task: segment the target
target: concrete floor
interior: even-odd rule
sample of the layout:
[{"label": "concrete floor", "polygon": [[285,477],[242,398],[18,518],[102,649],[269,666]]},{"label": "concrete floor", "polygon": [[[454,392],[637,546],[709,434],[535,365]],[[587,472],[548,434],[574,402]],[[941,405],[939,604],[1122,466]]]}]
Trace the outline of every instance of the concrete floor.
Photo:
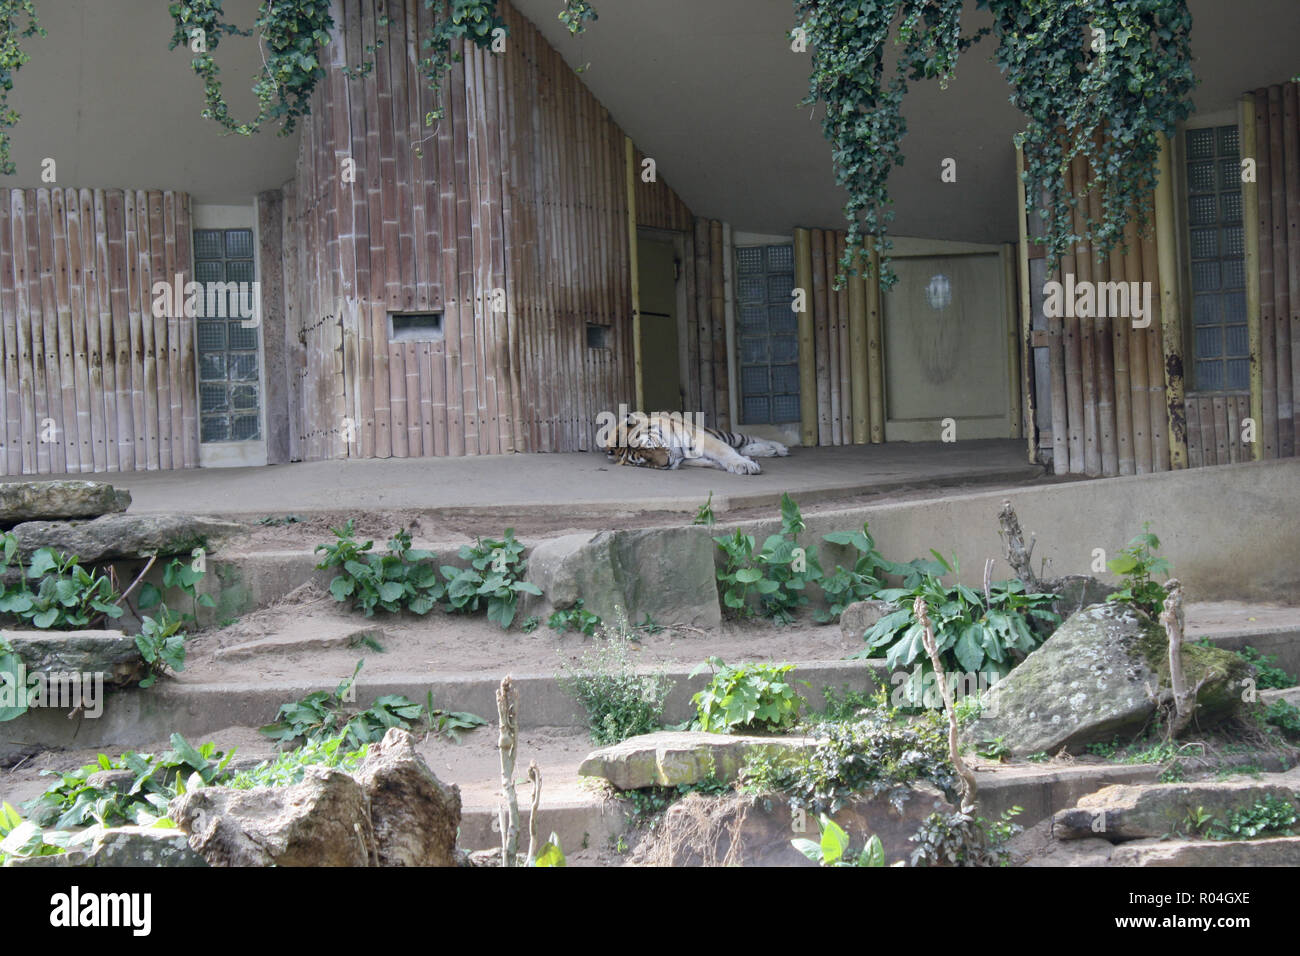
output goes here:
[{"label": "concrete floor", "polygon": [[254,514],[369,509],[399,509],[485,511],[556,507],[572,512],[659,511],[695,511],[712,490],[714,511],[771,506],[787,490],[802,502],[920,486],[940,486],[993,481],[1017,483],[1041,476],[1044,470],[1026,462],[1025,443],[1019,440],[975,440],[955,443],[909,443],[793,449],[790,458],[761,460],[763,475],[738,476],[710,468],[686,467],[671,471],[615,466],[599,453],[539,454],[445,458],[338,460],[258,467],[86,475],[131,491],[133,512],[183,512],[217,514]]}]

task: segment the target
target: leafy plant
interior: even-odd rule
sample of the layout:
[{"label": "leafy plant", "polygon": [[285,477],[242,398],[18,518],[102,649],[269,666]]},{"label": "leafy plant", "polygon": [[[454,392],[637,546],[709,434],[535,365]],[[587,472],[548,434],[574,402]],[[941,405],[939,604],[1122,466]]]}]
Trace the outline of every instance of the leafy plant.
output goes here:
[{"label": "leafy plant", "polygon": [[541,623],[541,619],[536,615],[531,615],[523,621],[521,625],[521,630],[525,633],[531,633],[537,629]]},{"label": "leafy plant", "polygon": [[487,721],[475,715],[459,712],[444,712],[433,707],[431,692],[426,705],[417,704],[402,695],[382,695],[369,708],[353,712],[344,705],[354,696],[350,692],[364,663],[364,659],[357,663],[352,676],[340,682],[333,692],[320,691],[310,694],[298,701],[281,705],[273,722],[259,728],[259,732],[283,745],[300,741],[311,743],[341,735],[352,749],[377,741],[392,727],[410,730],[413,722],[423,721],[429,732],[446,733],[454,739],[455,731],[484,725]]},{"label": "leafy plant", "polygon": [[816,619],[824,623],[837,620],[849,604],[871,598],[883,583],[885,573],[895,566],[883,558],[876,549],[874,541],[868,530],[868,523],[864,522],[861,531],[833,532],[822,536],[829,543],[853,548],[857,554],[853,566],[847,569],[837,564],[834,571],[821,577],[818,582],[829,605],[827,610],[817,612]]},{"label": "leafy plant", "polygon": [[674,683],[662,674],[638,674],[631,654],[632,636],[625,612],[619,607],[614,625],[604,625],[598,635],[596,645],[581,656],[575,667],[564,665],[559,684],[562,690],[576,701],[585,711],[591,739],[599,745],[607,745],[660,729],[664,703]]},{"label": "leafy plant", "polygon": [[810,728],[809,733],[822,739],[813,749],[776,760],[760,755],[748,757],[739,777],[746,791],[762,793],[782,792],[789,799],[791,808],[834,814],[854,795],[885,796],[900,813],[915,781],[926,780],[950,795],[955,794],[958,780],[948,757],[947,724],[938,711],[928,711],[912,720],[900,720],[897,708],[883,706],[865,711],[852,723],[829,723]]},{"label": "leafy plant", "polygon": [[[0,598],[0,613],[7,614],[38,629],[71,629],[84,628],[105,617],[115,619],[122,616],[121,599],[108,575],[82,568],[76,556],[60,553],[47,546],[33,551],[29,566],[24,567],[17,538],[9,531],[2,536],[3,548],[0,552],[0,574],[8,578],[11,567],[17,572],[12,583],[6,583]],[[35,589],[29,584],[37,581]]]},{"label": "leafy plant", "polygon": [[697,712],[694,729],[715,733],[730,733],[750,731],[780,732],[798,724],[798,714],[805,701],[784,678],[794,669],[794,664],[752,663],[729,666],[719,657],[713,656],[690,673],[692,677],[705,667],[717,668],[709,685],[691,698]]},{"label": "leafy plant", "polygon": [[571,629],[577,630],[584,635],[591,636],[602,622],[600,617],[584,608],[582,599],[578,599],[573,608],[554,611],[548,619],[547,624],[551,629],[564,633]]},{"label": "leafy plant", "polygon": [[9,706],[0,706],[0,723],[15,719],[27,711],[27,698],[19,682],[20,676],[25,673],[25,664],[1,633],[0,636],[0,686],[11,685],[9,692],[4,695],[15,702]]},{"label": "leafy plant", "polygon": [[412,536],[404,529],[399,530],[388,543],[388,554],[372,554],[373,540],[359,545],[354,536],[354,522],[350,518],[342,529],[331,528],[337,540],[333,543],[317,545],[315,552],[324,552],[324,559],[316,566],[320,569],[341,568],[341,572],[331,580],[330,591],[336,601],[343,602],[351,598],[353,610],[360,610],[368,617],[373,616],[377,608],[393,613],[406,609],[420,615],[427,614],[447,593],[435,566],[428,562],[436,556],[431,551],[412,549]]},{"label": "leafy plant", "polygon": [[0,866],[6,865],[8,860],[62,854],[73,835],[63,831],[46,831],[32,821],[24,820],[20,813],[6,801],[0,804]]},{"label": "leafy plant", "polygon": [[820,824],[820,840],[816,842],[805,839],[795,839],[791,841],[792,845],[810,859],[824,866],[886,867],[883,845],[877,835],[872,835],[856,859],[851,860],[846,857],[851,842],[847,832],[823,813],[819,818]]},{"label": "leafy plant", "polygon": [[1231,810],[1223,822],[1216,819],[1207,826],[1205,835],[1212,840],[1247,840],[1282,835],[1292,835],[1292,828],[1298,819],[1295,805],[1290,800],[1271,794],[1266,794],[1248,806]]},{"label": "leafy plant", "polygon": [[1265,724],[1276,728],[1289,738],[1300,740],[1300,708],[1281,698],[1270,703],[1264,708],[1261,716]]},{"label": "leafy plant", "polygon": [[250,789],[263,786],[286,786],[301,782],[308,767],[317,766],[336,768],[349,773],[355,771],[368,753],[369,745],[365,744],[354,750],[347,749],[348,734],[311,740],[298,748],[284,752],[251,768],[235,773],[221,784],[236,789]]},{"label": "leafy plant", "polygon": [[444,565],[441,570],[447,582],[446,596],[451,609],[463,613],[476,612],[485,606],[488,618],[508,630],[515,616],[519,593],[542,594],[537,586],[523,579],[528,563],[522,556],[524,546],[514,538],[513,529],[507,528],[501,540],[479,539],[475,545],[463,545],[459,552],[461,559],[470,563],[468,569]]},{"label": "leafy plant", "polygon": [[782,527],[780,532],[770,535],[756,553],[756,538],[737,529],[731,537],[718,537],[713,539],[726,558],[724,566],[717,574],[725,606],[732,614],[749,615],[757,611],[782,623],[789,623],[798,609],[808,604],[807,586],[821,579],[822,574],[815,549],[800,547],[797,536],[807,528],[796,503],[785,492],[781,500]]},{"label": "leafy plant", "polygon": [[1160,546],[1158,537],[1150,531],[1150,522],[1145,522],[1143,533],[1134,537],[1119,556],[1108,561],[1107,566],[1113,573],[1123,578],[1124,586],[1108,596],[1107,601],[1130,603],[1146,612],[1149,616],[1156,618],[1161,612],[1166,595],[1165,587],[1153,580],[1153,576],[1162,575],[1167,576],[1171,568],[1170,562],[1154,553]]},{"label": "leafy plant", "polygon": [[707,500],[698,508],[696,513],[692,522],[693,525],[711,527],[715,524],[715,516],[711,506],[712,496],[712,491],[710,490]]},{"label": "leafy plant", "polygon": [[215,602],[211,595],[197,593],[197,584],[203,578],[205,573],[200,567],[196,567],[196,561],[186,561],[175,557],[163,567],[163,589],[160,589],[151,583],[142,584],[139,601],[140,611],[148,610],[158,607],[163,608],[162,614],[167,613],[163,604],[163,590],[177,588],[191,599],[192,611],[180,615],[183,621],[191,625],[197,623],[198,607],[215,607]]},{"label": "leafy plant", "polygon": [[1016,806],[1003,812],[998,820],[991,822],[959,810],[951,814],[933,813],[910,839],[918,845],[911,855],[911,861],[914,866],[1007,866],[1009,854],[1004,844],[1024,829],[1011,821],[1024,810]]},{"label": "leafy plant", "polygon": [[138,685],[145,688],[153,685],[159,677],[170,671],[183,671],[186,654],[185,643],[189,636],[182,628],[183,620],[162,605],[157,617],[143,616],[141,622],[141,633],[136,636],[135,643],[149,669],[148,675]]},{"label": "leafy plant", "polygon": [[[1029,625],[1034,618],[1056,625],[1061,618],[1049,609],[1056,595],[1041,593],[1027,593],[1018,579],[991,584],[986,605],[985,595],[959,583],[948,587],[932,574],[924,574],[914,586],[879,590],[876,597],[896,605],[900,609],[884,616],[863,635],[867,646],[859,657],[884,657],[890,671],[908,670],[911,677],[898,688],[909,706],[928,705],[926,690],[936,678],[922,639],[922,628],[913,611],[916,596],[923,597],[928,606],[941,659],[948,675],[1007,675],[1017,661],[1035,649],[1042,639]],[[956,567],[932,551],[945,573],[956,574]]]},{"label": "leafy plant", "polygon": [[888,707],[888,691],[882,687],[873,693],[860,692],[846,686],[839,691],[827,685],[823,690],[824,704],[821,712],[808,715],[808,721],[815,723],[855,721],[861,711],[865,709]]},{"label": "leafy plant", "polygon": [[1276,666],[1277,657],[1273,655],[1264,655],[1251,646],[1244,646],[1237,653],[1256,669],[1256,686],[1261,689],[1283,689],[1297,686],[1297,677]]},{"label": "leafy plant", "polygon": [[552,832],[547,842],[541,846],[534,861],[530,864],[535,867],[566,867],[567,863],[557,834]]},{"label": "leafy plant", "polygon": [[1010,755],[1011,751],[1003,736],[999,736],[991,740],[986,741],[976,748],[976,753],[982,757],[1004,763]]}]

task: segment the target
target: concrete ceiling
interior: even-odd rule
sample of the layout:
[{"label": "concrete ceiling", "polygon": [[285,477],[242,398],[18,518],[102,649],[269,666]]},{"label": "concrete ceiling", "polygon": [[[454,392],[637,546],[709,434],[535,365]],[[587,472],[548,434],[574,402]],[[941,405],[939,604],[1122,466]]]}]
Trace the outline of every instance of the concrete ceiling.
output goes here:
[{"label": "concrete ceiling", "polygon": [[[16,74],[10,102],[23,118],[10,133],[16,175],[0,178],[0,186],[41,186],[41,162],[47,157],[56,159],[57,185],[83,187],[125,187],[188,190],[197,202],[247,204],[257,191],[278,187],[293,175],[299,136],[279,137],[270,130],[249,138],[226,134],[214,123],[202,118],[203,86],[191,70],[188,49],[167,50],[173,27],[165,4],[157,0],[40,0],[36,9],[48,36],[25,39],[21,43],[32,59]],[[249,38],[223,38],[217,53],[227,98],[237,119],[254,117],[257,105],[249,87],[261,61],[256,44]],[[231,22],[246,24],[254,20],[259,0],[226,0],[224,6]]]},{"label": "concrete ceiling", "polygon": [[[785,34],[794,24],[791,0],[593,0],[599,16],[582,37],[572,38],[557,18],[558,0],[514,0],[572,66],[590,63],[582,78],[638,145],[656,159],[659,172],[697,214],[727,220],[741,230],[785,234],[795,225],[839,227],[844,196],[834,183],[829,148],[811,108],[795,109],[808,87],[808,56],[791,53]],[[1010,91],[993,62],[994,41],[988,37],[961,58],[956,77],[945,92],[935,83],[914,84],[904,105],[910,131],[902,143],[907,163],[890,178],[896,211],[894,234],[984,242],[1009,240],[1016,236],[1013,134],[1021,127],[1020,113],[1007,101]],[[1230,108],[1241,91],[1286,80],[1300,68],[1293,50],[1300,28],[1300,2],[1291,0],[1191,0],[1193,53],[1202,83],[1194,98],[1199,111]],[[957,183],[940,183],[940,162],[946,157],[957,159]],[[967,2],[968,30],[990,23],[989,15]]]}]

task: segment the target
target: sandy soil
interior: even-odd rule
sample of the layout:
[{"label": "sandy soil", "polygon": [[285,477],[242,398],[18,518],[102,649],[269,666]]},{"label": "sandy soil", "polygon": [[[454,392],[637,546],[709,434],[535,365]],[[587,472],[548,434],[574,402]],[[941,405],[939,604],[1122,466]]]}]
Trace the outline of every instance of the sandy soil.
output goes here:
[{"label": "sandy soil", "polygon": [[[571,631],[563,635],[542,624],[530,634],[522,631],[519,618],[508,632],[481,616],[458,616],[436,609],[426,616],[379,614],[369,621],[344,609],[328,593],[313,586],[301,588],[280,603],[242,617],[223,629],[198,632],[190,642],[186,670],[175,678],[194,683],[247,682],[251,675],[263,680],[320,678],[329,681],[350,674],[358,657],[366,657],[365,674],[482,674],[498,677],[506,673],[554,674],[594,645],[596,639]],[[726,623],[719,630],[671,629],[643,635],[635,653],[645,665],[677,664],[692,667],[715,653],[725,660],[841,660],[860,650],[862,642],[843,639],[838,625],[803,623],[782,627],[761,621],[743,625]],[[380,631],[381,654],[366,646],[322,647],[310,644],[314,636],[372,624]],[[299,648],[258,654],[255,658],[223,659],[219,651],[264,637],[303,641]]]}]

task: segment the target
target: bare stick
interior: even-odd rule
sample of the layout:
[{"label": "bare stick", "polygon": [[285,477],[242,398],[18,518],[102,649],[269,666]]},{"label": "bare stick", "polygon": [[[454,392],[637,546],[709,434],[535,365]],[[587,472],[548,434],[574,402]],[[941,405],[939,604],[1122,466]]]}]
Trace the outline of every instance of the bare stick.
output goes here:
[{"label": "bare stick", "polygon": [[147,563],[143,569],[126,590],[119,598],[119,605],[127,599],[151,568],[155,562],[157,556],[156,553],[150,555]]},{"label": "bare stick", "polygon": [[983,585],[983,589],[986,601],[985,609],[991,609],[992,604],[991,595],[991,577],[995,559],[987,558],[984,566]]},{"label": "bare stick", "polygon": [[1176,714],[1170,725],[1169,738],[1176,737],[1188,726],[1195,710],[1196,702],[1196,690],[1188,690],[1181,655],[1185,621],[1182,585],[1177,579],[1170,579],[1166,585],[1167,593],[1160,619],[1166,630],[1169,646],[1170,679]]},{"label": "bare stick", "polygon": [[1007,560],[1025,586],[1027,591],[1036,592],[1040,590],[1039,580],[1032,570],[1031,557],[1035,541],[1031,538],[1028,548],[1025,547],[1024,536],[1018,517],[1009,500],[1005,500],[999,513],[999,522],[1007,553]]},{"label": "bare stick", "polygon": [[977,792],[977,784],[973,773],[961,758],[958,746],[958,723],[951,689],[946,680],[946,675],[938,651],[926,603],[919,595],[914,602],[914,614],[923,627],[922,640],[936,673],[936,677],[944,702],[949,724],[949,745],[950,759],[964,785],[962,812],[969,814],[974,810]]},{"label": "bare stick", "polygon": [[528,830],[529,838],[527,860],[527,866],[532,866],[536,863],[538,823],[537,819],[540,801],[541,781],[540,770],[535,761],[530,761],[527,776],[533,788],[532,792]]},{"label": "bare stick", "polygon": [[512,867],[516,865],[519,834],[519,809],[514,779],[517,739],[517,694],[511,676],[507,675],[502,681],[496,693],[499,721],[499,745],[503,795],[506,803],[502,813],[502,867]]}]

